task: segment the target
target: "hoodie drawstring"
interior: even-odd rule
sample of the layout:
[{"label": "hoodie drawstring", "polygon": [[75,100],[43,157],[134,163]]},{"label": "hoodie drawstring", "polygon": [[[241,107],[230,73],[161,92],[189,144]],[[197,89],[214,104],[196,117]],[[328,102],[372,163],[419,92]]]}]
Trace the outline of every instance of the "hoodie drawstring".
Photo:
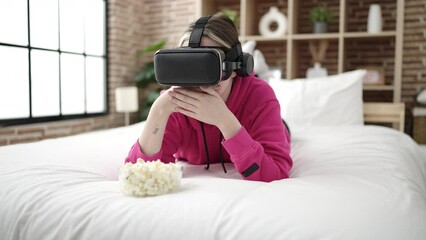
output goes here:
[{"label": "hoodie drawstring", "polygon": [[226,174],[227,172],[224,162],[222,155],[222,144],[221,146],[222,138],[222,134],[220,134],[219,143],[219,155],[221,164],[223,169]]},{"label": "hoodie drawstring", "polygon": [[[210,160],[209,155],[207,142],[205,132],[204,125],[200,120],[200,123],[202,131],[204,144],[206,156],[206,159],[207,163],[205,169],[207,169],[208,170],[210,166]],[[227,172],[222,155],[222,144],[221,146],[222,138],[222,134],[220,134],[219,141],[219,156],[222,167],[225,173],[227,173]]]},{"label": "hoodie drawstring", "polygon": [[210,166],[210,160],[209,156],[207,143],[205,133],[204,125],[200,120],[200,123],[202,131],[203,136],[204,144],[205,149],[206,157],[207,164],[205,168],[206,169],[208,170]]}]

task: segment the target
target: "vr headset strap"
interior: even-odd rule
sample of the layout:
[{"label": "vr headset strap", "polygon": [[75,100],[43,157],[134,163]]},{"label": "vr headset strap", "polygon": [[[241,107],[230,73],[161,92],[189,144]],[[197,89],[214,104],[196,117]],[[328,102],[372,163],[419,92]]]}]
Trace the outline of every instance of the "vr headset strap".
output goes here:
[{"label": "vr headset strap", "polygon": [[191,33],[189,40],[189,47],[193,48],[197,48],[201,45],[200,44],[204,29],[204,27],[209,19],[212,17],[210,16],[204,16],[206,17],[202,17],[196,21],[193,31]]},{"label": "vr headset strap", "polygon": [[239,42],[233,46],[226,54],[226,60],[229,61],[237,61],[240,57],[242,54],[242,48],[240,43]]}]

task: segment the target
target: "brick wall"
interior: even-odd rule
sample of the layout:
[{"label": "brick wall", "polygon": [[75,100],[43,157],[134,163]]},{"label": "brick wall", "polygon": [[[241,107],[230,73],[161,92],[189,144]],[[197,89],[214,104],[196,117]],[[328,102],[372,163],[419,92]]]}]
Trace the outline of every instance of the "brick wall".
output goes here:
[{"label": "brick wall", "polygon": [[415,97],[420,90],[426,88],[426,2],[423,0],[406,0],[405,5],[404,41],[403,52],[403,62],[402,73],[403,77],[402,92],[402,101],[406,103],[407,109],[407,116],[408,132],[411,133],[416,130],[412,128],[413,116],[412,118],[411,110],[415,105]]},{"label": "brick wall", "polygon": [[[116,114],[115,109],[114,89],[119,86],[131,85],[133,81],[133,75],[141,62],[137,57],[137,50],[164,38],[167,42],[167,47],[173,47],[177,44],[182,32],[190,21],[194,20],[196,13],[196,0],[109,0],[109,84],[108,88],[109,100],[109,115],[79,120],[70,120],[58,122],[33,124],[0,128],[0,145],[19,143],[69,135],[95,130],[122,126],[124,122],[123,114]],[[412,118],[410,109],[415,105],[414,98],[419,90],[426,87],[426,2],[422,0],[405,0],[405,18],[403,64],[402,100],[407,104],[407,132],[411,133]],[[285,67],[285,58],[280,59],[276,54],[285,56],[285,47],[276,50],[277,46],[264,46],[267,55],[271,55],[269,60]],[[358,30],[366,26],[365,22],[356,19],[366,19],[365,12],[353,10],[352,22],[347,26],[353,31]],[[394,24],[394,14],[388,4],[393,4],[394,0],[382,0],[385,21]],[[372,0],[349,1],[349,4],[354,4],[360,8],[364,8],[370,4]],[[222,0],[222,4],[227,4],[232,8],[238,8],[235,2]],[[286,1],[278,0],[279,9],[287,9]],[[300,32],[310,32],[305,25],[299,25]],[[388,99],[387,94],[375,94],[376,98]],[[137,122],[137,114],[131,114],[131,122]],[[259,5],[260,11],[267,11],[262,1]],[[331,6],[338,1],[328,0]],[[153,56],[147,56],[141,61],[146,61]],[[354,47],[363,48],[361,45],[354,43]],[[299,47],[306,47],[302,41]],[[385,29],[394,26],[385,25]]]},{"label": "brick wall", "polygon": [[112,114],[104,117],[89,118],[77,120],[57,121],[59,122],[30,124],[11,127],[5,127],[0,129],[0,145],[4,145],[36,141],[46,139],[72,135],[84,132],[109,128],[119,126],[121,120],[115,115]]}]

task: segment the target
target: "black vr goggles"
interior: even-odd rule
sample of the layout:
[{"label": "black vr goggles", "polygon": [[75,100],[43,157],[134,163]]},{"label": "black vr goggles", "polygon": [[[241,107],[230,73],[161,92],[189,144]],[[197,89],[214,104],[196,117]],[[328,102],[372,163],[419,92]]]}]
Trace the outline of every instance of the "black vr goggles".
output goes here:
[{"label": "black vr goggles", "polygon": [[175,86],[199,86],[214,85],[218,84],[221,80],[227,80],[235,69],[238,76],[247,76],[251,74],[253,69],[253,57],[247,53],[243,53],[239,42],[230,49],[226,51],[223,47],[210,46],[200,46],[201,39],[203,34],[205,24],[211,16],[198,18],[190,37],[189,42],[189,47],[183,47],[172,49],[163,49],[156,52],[154,56],[154,64],[155,76],[158,83],[162,85]]}]

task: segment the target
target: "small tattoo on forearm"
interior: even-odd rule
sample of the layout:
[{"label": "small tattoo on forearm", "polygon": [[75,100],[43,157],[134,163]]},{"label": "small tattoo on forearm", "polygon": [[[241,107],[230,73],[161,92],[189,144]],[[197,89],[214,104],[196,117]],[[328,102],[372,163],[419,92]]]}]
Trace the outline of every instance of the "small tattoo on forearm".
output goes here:
[{"label": "small tattoo on forearm", "polygon": [[157,124],[152,132],[153,134],[157,134],[157,133],[159,129],[158,125]]}]

